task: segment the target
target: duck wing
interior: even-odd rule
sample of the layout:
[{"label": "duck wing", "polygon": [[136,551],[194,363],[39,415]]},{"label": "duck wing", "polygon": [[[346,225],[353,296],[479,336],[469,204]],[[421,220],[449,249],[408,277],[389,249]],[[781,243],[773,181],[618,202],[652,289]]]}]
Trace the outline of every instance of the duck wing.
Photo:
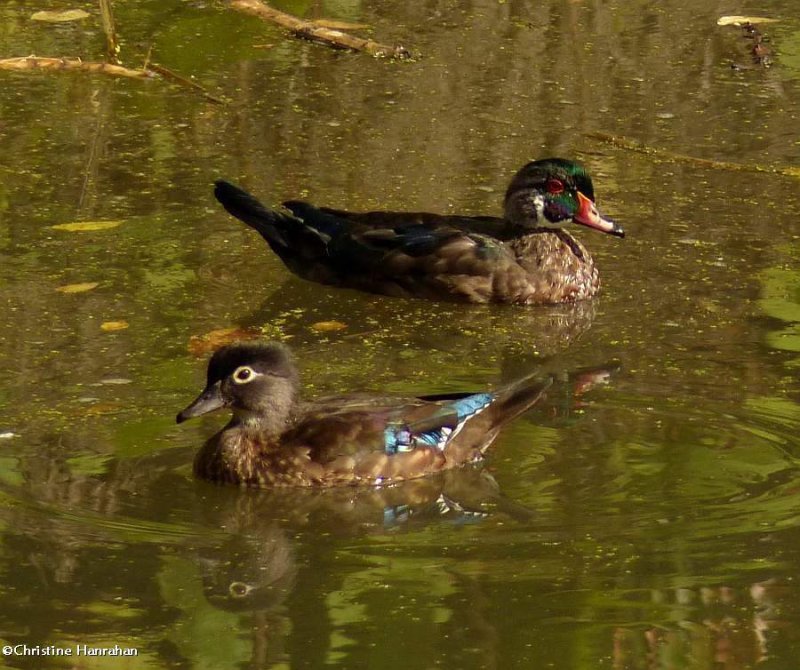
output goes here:
[{"label": "duck wing", "polygon": [[510,239],[507,221],[493,217],[445,216],[427,213],[383,212],[355,213],[319,207],[300,201],[289,201],[283,204],[291,214],[268,209],[251,195],[227,182],[218,181],[214,193],[228,212],[259,232],[292,272],[308,280],[394,296],[417,297],[482,303],[491,301],[501,295],[505,302],[522,301],[529,285],[526,271],[521,267],[515,254],[503,240]]},{"label": "duck wing", "polygon": [[492,301],[501,293],[508,302],[521,299],[528,287],[528,275],[519,264],[516,256],[502,239],[507,226],[504,220],[491,217],[444,216],[426,213],[375,212],[357,213],[317,208],[306,203],[290,202],[284,204],[299,218],[327,232],[338,226],[328,245],[324,261],[332,276],[330,283],[388,295],[484,303]]},{"label": "duck wing", "polygon": [[323,479],[344,483],[363,481],[378,483],[414,478],[478,459],[496,436],[501,426],[538,401],[551,382],[549,377],[526,380],[495,392],[468,394],[446,394],[446,399],[435,401],[416,399],[388,401],[381,397],[355,396],[322,400],[304,407],[292,428],[283,435],[282,444],[308,449],[309,459],[320,466],[326,474]]}]

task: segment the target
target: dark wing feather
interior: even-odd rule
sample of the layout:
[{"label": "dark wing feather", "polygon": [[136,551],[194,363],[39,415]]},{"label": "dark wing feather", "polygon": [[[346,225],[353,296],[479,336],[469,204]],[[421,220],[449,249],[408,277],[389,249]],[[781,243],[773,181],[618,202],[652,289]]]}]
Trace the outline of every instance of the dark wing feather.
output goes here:
[{"label": "dark wing feather", "polygon": [[414,399],[401,399],[364,395],[352,395],[324,398],[300,407],[294,426],[281,437],[284,443],[298,444],[310,448],[313,460],[325,463],[342,456],[369,451],[385,452],[385,431],[388,425],[402,417],[413,420],[421,418],[438,409],[438,405]]},{"label": "dark wing feather", "polygon": [[488,302],[500,291],[510,302],[520,298],[528,286],[528,278],[513,252],[503,241],[509,238],[508,224],[502,218],[443,216],[426,213],[375,212],[357,213],[317,207],[301,201],[287,201],[284,205],[292,215],[269,210],[247,193],[225,182],[217,182],[216,196],[229,212],[258,231],[293,272],[310,280],[391,295]]},{"label": "dark wing feather", "polygon": [[325,399],[306,406],[294,426],[281,438],[284,443],[311,448],[312,459],[323,464],[344,456],[352,456],[362,452],[375,451],[390,455],[430,446],[443,450],[451,433],[492,404],[496,396],[490,393],[478,393],[436,402],[418,399],[390,400],[378,397],[354,396]]},{"label": "dark wing feather", "polygon": [[414,478],[478,458],[491,443],[501,427],[537,401],[550,384],[550,378],[528,378],[492,393],[481,393],[449,398],[435,402],[418,399],[394,400],[379,397],[357,396],[323,399],[302,408],[293,427],[282,435],[281,443],[288,450],[307,450],[311,462],[322,468],[329,483],[363,481],[375,483]]}]

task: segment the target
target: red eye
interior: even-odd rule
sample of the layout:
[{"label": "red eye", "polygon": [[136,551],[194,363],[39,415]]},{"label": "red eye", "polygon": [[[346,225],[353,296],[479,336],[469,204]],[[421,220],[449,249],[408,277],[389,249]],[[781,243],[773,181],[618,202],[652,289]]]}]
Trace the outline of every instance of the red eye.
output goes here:
[{"label": "red eye", "polygon": [[546,188],[548,193],[553,195],[562,193],[564,190],[564,184],[558,179],[553,178],[548,180],[546,184]]}]

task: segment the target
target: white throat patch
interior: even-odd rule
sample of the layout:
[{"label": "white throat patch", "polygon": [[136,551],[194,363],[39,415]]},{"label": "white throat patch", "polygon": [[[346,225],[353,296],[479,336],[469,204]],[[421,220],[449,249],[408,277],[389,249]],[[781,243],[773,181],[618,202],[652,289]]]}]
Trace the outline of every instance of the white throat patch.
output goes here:
[{"label": "white throat patch", "polygon": [[555,229],[560,229],[564,226],[562,222],[552,222],[547,219],[544,214],[545,203],[545,199],[543,195],[538,193],[531,199],[537,216],[537,225],[541,227]]}]

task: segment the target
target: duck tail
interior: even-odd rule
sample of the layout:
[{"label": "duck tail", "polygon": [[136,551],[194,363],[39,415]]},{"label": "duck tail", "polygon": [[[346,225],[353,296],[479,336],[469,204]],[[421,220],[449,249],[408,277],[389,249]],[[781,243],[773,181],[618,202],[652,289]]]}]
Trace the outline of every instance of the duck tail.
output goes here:
[{"label": "duck tail", "polygon": [[[307,237],[309,232],[302,222],[294,216],[267,208],[257,199],[247,192],[224,180],[217,180],[215,184],[215,197],[231,215],[240,220],[258,232],[269,244],[276,253],[283,258],[288,254],[297,253],[297,236]],[[313,246],[318,246],[320,241],[317,237]]]},{"label": "duck tail", "polygon": [[[478,450],[483,451],[488,447],[502,427],[538,402],[553,382],[553,377],[537,374],[522,379],[494,392],[474,393],[455,393],[424,396],[419,399],[441,403],[441,410],[424,419],[407,424],[402,431],[393,433],[394,441],[431,446],[448,451],[455,462],[464,462],[473,458],[475,445],[481,445]],[[463,431],[473,436],[462,441],[454,439]]]},{"label": "duck tail", "polygon": [[507,423],[513,420],[539,402],[553,383],[553,376],[537,373],[516,381],[494,392],[494,400],[486,410],[491,422],[492,429],[498,429]]}]

